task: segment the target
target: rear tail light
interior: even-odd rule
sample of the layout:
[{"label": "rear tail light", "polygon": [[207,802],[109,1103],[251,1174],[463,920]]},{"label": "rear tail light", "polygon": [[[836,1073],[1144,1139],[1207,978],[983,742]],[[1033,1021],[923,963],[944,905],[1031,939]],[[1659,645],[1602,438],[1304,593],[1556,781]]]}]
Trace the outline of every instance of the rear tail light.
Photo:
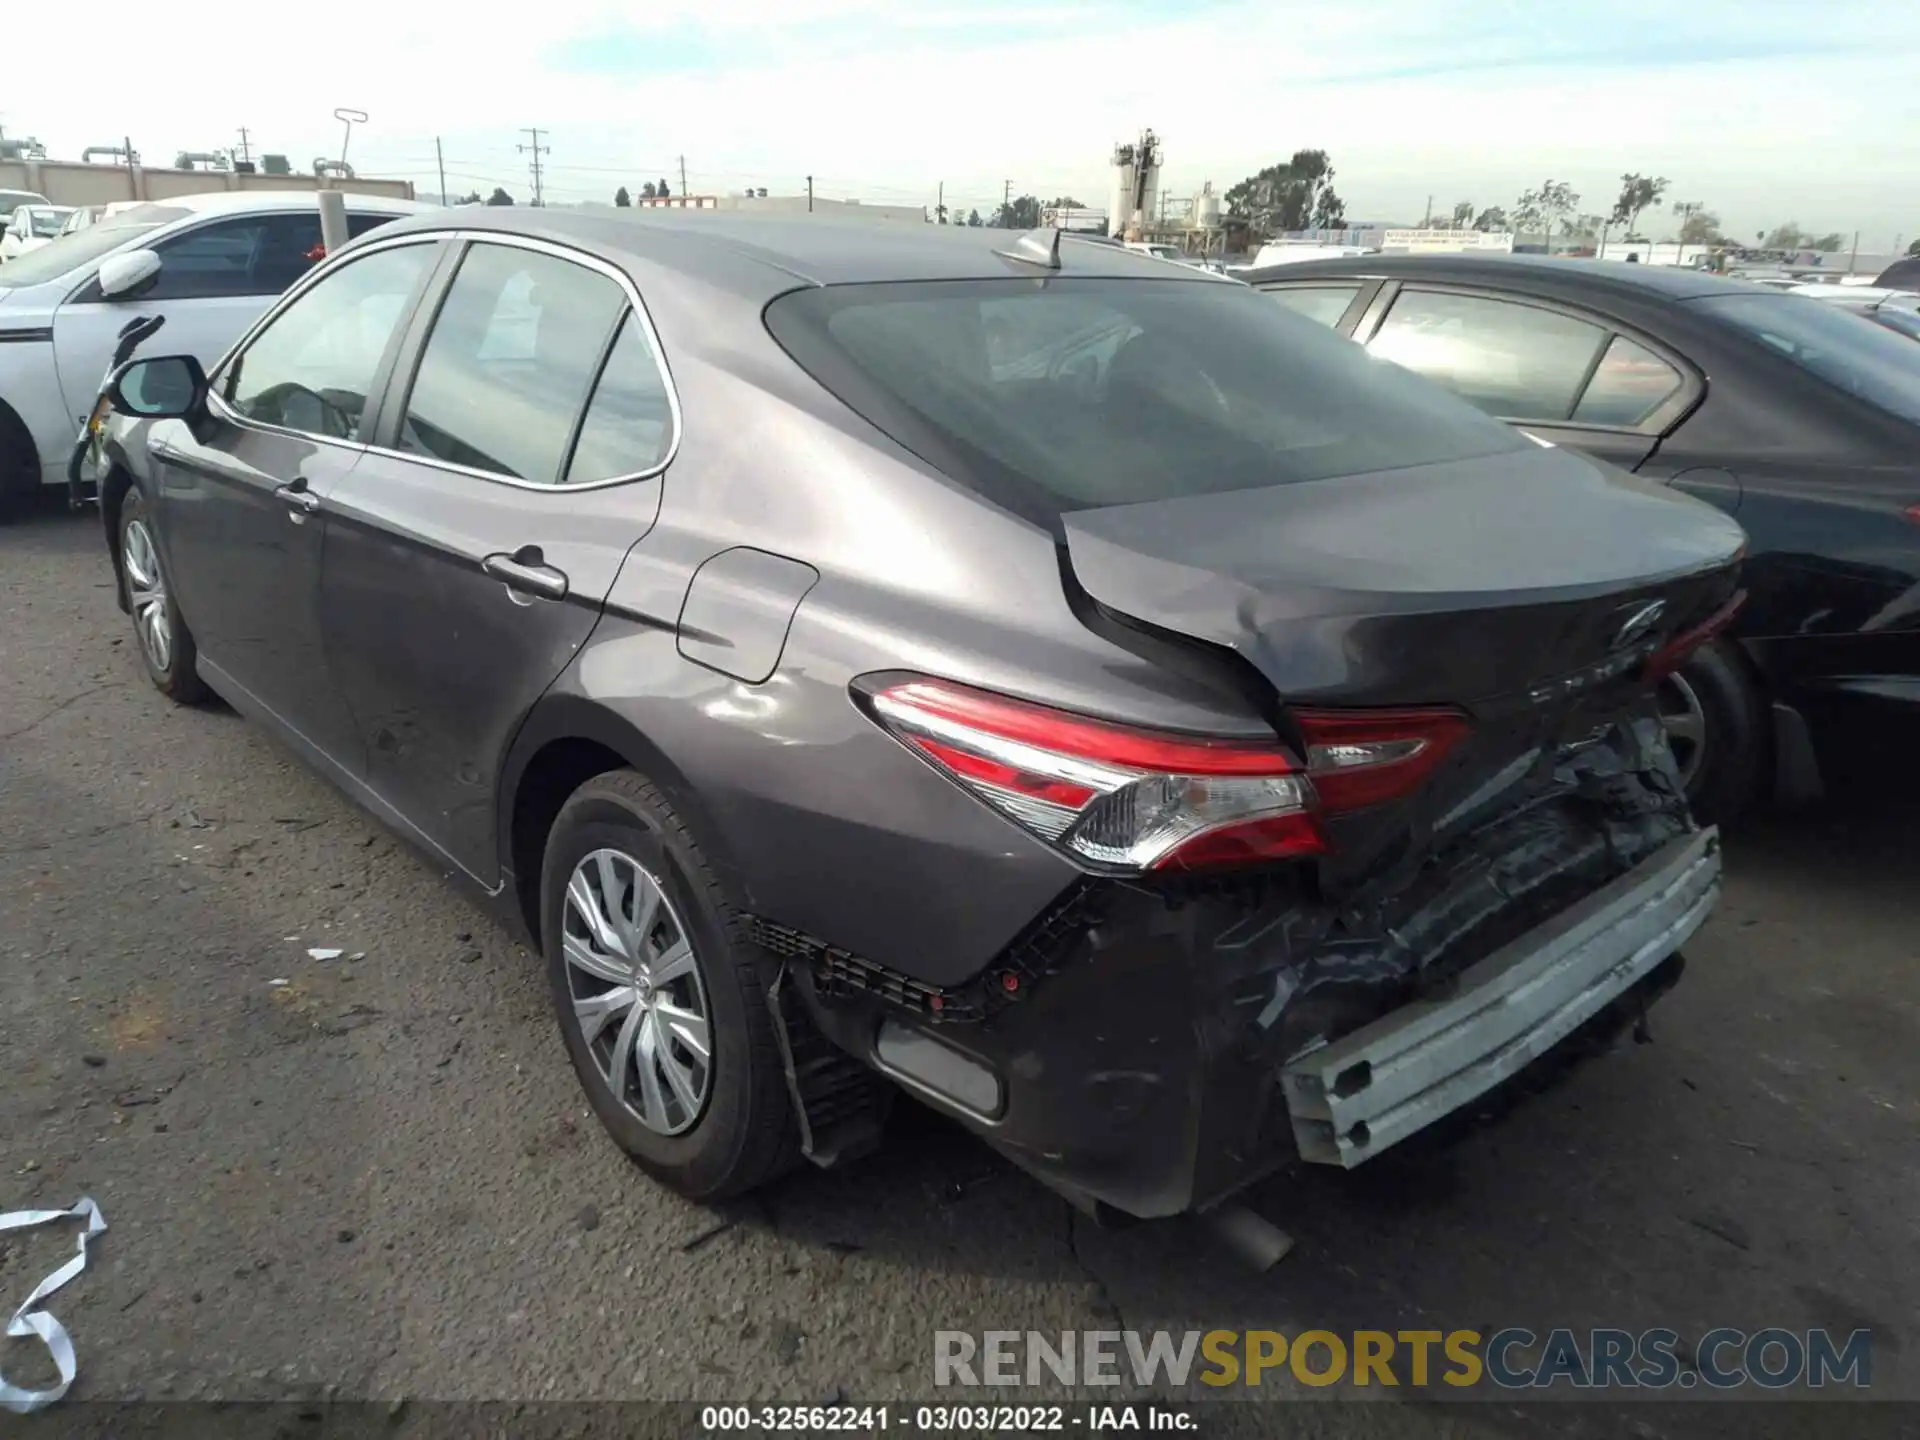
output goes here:
[{"label": "rear tail light", "polygon": [[1697,651],[1729,627],[1747,599],[1747,592],[1742,590],[1701,623],[1674,637],[1648,658],[1643,673],[1647,680],[1658,680],[1678,670]]},{"label": "rear tail light", "polygon": [[1024,829],[1093,865],[1130,871],[1239,865],[1325,853],[1327,845],[1319,817],[1406,795],[1421,784],[1467,726],[1464,717],[1452,711],[1312,712],[1299,716],[1308,748],[1306,762],[1278,743],[1179,736],[1100,721],[939,681],[913,679],[872,695],[872,712],[889,731]]}]

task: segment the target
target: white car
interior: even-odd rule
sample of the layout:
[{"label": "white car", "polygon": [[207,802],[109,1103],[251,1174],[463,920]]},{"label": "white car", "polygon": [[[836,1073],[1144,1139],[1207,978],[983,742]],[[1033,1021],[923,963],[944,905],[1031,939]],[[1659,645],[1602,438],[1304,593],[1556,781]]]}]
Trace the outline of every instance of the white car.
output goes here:
[{"label": "white car", "polygon": [[[0,267],[0,516],[11,514],[42,485],[65,484],[67,461],[104,378],[121,328],[139,316],[164,315],[167,353],[192,354],[208,367],[321,254],[318,201],[310,191],[196,195],[124,209]],[[435,208],[413,202],[351,194],[346,197],[350,235],[360,235],[392,219]]]},{"label": "white car", "polygon": [[107,217],[134,208],[145,202],[124,201],[100,205],[81,206],[71,210],[61,230],[63,235],[87,228]]},{"label": "white car", "polygon": [[4,222],[11,217],[12,211],[22,205],[46,205],[51,203],[47,197],[36,192],[8,189],[0,189],[0,222]]},{"label": "white car", "polygon": [[0,263],[11,261],[44,245],[59,235],[72,211],[71,207],[23,203],[14,208],[0,237]]}]

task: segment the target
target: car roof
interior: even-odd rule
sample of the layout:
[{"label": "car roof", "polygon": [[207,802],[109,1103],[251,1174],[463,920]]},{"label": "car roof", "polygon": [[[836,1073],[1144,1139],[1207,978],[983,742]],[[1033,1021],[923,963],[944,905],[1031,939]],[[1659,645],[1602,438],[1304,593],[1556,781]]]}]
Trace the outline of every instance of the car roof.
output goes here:
[{"label": "car roof", "polygon": [[1239,272],[1239,279],[1254,286],[1270,280],[1306,281],[1315,277],[1421,279],[1524,289],[1538,293],[1611,294],[1619,298],[1683,300],[1722,294],[1746,294],[1765,287],[1676,266],[1525,255],[1378,255],[1300,262]]},{"label": "car roof", "polygon": [[[204,192],[141,202],[156,207],[188,211],[198,215],[238,212],[317,208],[319,202],[316,190],[288,190],[228,191]],[[346,191],[347,203],[354,208],[387,212],[398,216],[428,212],[440,208],[420,202],[379,195]]]},{"label": "car roof", "polygon": [[[769,214],[634,207],[555,208],[464,206],[382,228],[383,237],[413,230],[451,228],[502,233],[574,246],[617,263],[636,261],[691,273],[736,269],[744,260],[782,291],[799,282],[817,285],[1041,276],[1046,270],[997,256],[995,251],[1011,249],[1019,237],[1016,231],[803,213]],[[1059,274],[1066,277],[1191,278],[1198,283],[1228,283],[1203,271],[1174,268],[1151,256],[1061,232]]]}]

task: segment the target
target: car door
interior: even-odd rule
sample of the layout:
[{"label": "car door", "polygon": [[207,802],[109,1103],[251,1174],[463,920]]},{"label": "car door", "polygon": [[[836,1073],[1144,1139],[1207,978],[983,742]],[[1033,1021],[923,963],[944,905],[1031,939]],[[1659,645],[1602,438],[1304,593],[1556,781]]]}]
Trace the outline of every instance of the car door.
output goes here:
[{"label": "car door", "polygon": [[627,552],[653,524],[679,421],[670,383],[637,290],[618,269],[582,253],[538,242],[494,237],[469,240],[437,305],[417,318],[379,421],[375,445],[328,499],[329,526],[321,588],[321,623],[329,667],[360,728],[367,786],[453,863],[489,887],[499,881],[494,808],[499,766],[525,714],[586,641]]},{"label": "car door", "polygon": [[357,772],[358,731],[325,670],[316,608],[327,499],[362,456],[367,397],[376,393],[441,247],[430,237],[369,250],[319,277],[276,310],[213,377],[205,420],[160,422],[149,431],[160,535],[183,618],[195,636],[210,683],[237,703],[268,712],[322,754]]},{"label": "car door", "polygon": [[1626,469],[1636,469],[1652,455],[1664,430],[1686,410],[1699,384],[1684,362],[1643,337],[1625,334],[1599,316],[1534,299],[1435,286],[1403,284],[1374,302],[1355,335],[1373,352],[1420,373],[1540,439],[1581,449]]}]

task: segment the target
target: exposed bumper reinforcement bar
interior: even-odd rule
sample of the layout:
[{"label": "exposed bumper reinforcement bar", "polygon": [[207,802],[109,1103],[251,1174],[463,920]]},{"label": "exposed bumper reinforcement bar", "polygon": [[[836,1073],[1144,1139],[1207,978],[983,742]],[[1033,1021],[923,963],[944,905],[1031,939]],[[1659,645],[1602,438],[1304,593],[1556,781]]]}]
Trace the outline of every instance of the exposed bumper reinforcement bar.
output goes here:
[{"label": "exposed bumper reinforcement bar", "polygon": [[1292,1062],[1283,1073],[1283,1086],[1299,1151],[1310,1162],[1352,1168],[1447,1115],[1514,1074],[1577,1029],[1680,948],[1709,916],[1721,888],[1719,832],[1711,828],[1673,840],[1627,874],[1461,973],[1448,997],[1415,1002]]}]

